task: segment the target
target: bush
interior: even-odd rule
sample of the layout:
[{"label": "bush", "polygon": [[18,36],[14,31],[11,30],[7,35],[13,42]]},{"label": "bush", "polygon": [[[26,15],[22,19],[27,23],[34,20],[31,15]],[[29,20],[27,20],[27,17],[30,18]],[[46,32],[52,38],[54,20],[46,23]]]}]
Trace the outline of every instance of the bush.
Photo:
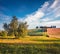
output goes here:
[{"label": "bush", "polygon": [[14,32],[10,31],[8,32],[8,36],[14,36]]},{"label": "bush", "polygon": [[2,31],[0,34],[0,36],[7,36],[7,32],[6,31]]}]

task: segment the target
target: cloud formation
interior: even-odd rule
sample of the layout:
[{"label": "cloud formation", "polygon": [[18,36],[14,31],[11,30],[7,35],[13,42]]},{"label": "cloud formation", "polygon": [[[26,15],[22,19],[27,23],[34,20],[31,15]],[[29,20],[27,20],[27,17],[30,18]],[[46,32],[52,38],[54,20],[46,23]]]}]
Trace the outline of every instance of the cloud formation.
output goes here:
[{"label": "cloud formation", "polygon": [[[25,17],[25,21],[27,21],[28,24],[30,29],[35,28],[36,26],[41,26],[42,24],[43,26],[51,26],[51,25],[56,25],[57,27],[60,27],[60,20],[59,17],[60,17],[60,1],[59,0],[55,0],[53,3],[53,4],[50,4],[49,2],[46,2],[42,5],[43,6],[33,13],[35,13],[30,14]],[[55,20],[56,19],[56,20]],[[59,20],[58,19],[59,19]]]},{"label": "cloud formation", "polygon": [[[31,29],[36,27],[37,26],[48,26],[55,25],[53,26],[57,25],[55,26],[60,27],[60,0],[53,0],[55,1],[51,4],[50,2],[49,4],[49,1],[44,3],[41,7],[42,8],[38,8],[38,10],[30,14],[29,14],[22,18],[18,17],[19,20],[17,21],[23,21],[24,20],[25,22],[26,20],[29,26],[28,28]],[[11,18],[11,16],[4,15],[0,10],[1,15],[0,13],[0,29],[4,30],[3,29],[3,23],[7,22],[8,24],[10,22]],[[9,11],[8,9],[1,7],[1,10],[3,10],[6,11],[4,10]]]}]

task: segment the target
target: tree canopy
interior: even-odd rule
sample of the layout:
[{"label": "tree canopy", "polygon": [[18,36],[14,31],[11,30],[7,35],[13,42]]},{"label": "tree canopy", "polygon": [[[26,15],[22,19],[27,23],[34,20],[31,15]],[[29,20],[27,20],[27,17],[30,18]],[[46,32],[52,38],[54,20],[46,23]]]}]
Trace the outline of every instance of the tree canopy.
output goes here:
[{"label": "tree canopy", "polygon": [[4,24],[3,26],[5,31],[7,31],[8,34],[6,35],[11,36],[15,36],[16,38],[21,37],[23,37],[27,35],[27,29],[28,25],[27,27],[27,22],[22,22],[18,23],[18,18],[17,20],[16,16],[13,16],[13,17],[10,23],[9,24],[5,23]]}]

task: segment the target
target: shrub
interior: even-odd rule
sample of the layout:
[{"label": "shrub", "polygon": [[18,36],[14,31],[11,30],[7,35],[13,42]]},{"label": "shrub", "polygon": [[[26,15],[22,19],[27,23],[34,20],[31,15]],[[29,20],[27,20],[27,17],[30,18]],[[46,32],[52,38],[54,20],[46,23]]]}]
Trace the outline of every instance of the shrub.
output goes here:
[{"label": "shrub", "polygon": [[0,34],[0,36],[7,36],[7,32],[6,31],[2,31]]}]

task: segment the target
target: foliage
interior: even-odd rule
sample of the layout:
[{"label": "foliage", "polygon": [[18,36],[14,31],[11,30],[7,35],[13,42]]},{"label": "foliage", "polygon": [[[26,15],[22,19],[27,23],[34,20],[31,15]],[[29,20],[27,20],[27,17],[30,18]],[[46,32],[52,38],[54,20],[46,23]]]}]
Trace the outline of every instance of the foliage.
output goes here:
[{"label": "foliage", "polygon": [[25,36],[27,33],[27,22],[23,23],[23,22],[18,23],[18,18],[17,20],[16,16],[13,16],[13,18],[9,24],[5,23],[4,24],[3,26],[6,32],[7,30],[8,34],[6,35],[11,36],[16,36],[14,37],[19,38],[21,36]]},{"label": "foliage", "polygon": [[5,31],[1,31],[0,34],[0,36],[4,36],[2,37],[7,36],[7,32]]},{"label": "foliage", "polygon": [[7,23],[4,23],[3,27],[5,30],[6,31],[10,30],[9,29],[9,27]]},{"label": "foliage", "polygon": [[16,36],[16,34],[18,26],[18,21],[16,17],[17,16],[13,16],[13,18],[9,25],[9,32],[7,33],[12,33],[10,34]]},{"label": "foliage", "polygon": [[27,23],[25,22],[26,23],[21,22],[19,25],[18,30],[18,36],[22,36],[23,37],[27,35]]}]

